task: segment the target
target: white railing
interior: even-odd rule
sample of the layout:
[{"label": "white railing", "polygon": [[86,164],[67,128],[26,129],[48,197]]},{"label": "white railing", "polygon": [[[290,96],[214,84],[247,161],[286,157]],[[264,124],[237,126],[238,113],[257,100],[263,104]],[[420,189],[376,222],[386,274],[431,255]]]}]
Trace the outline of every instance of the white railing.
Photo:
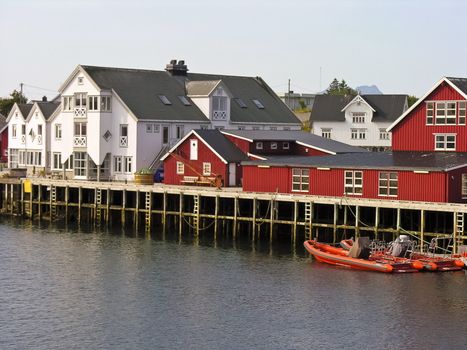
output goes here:
[{"label": "white railing", "polygon": [[120,139],[120,147],[128,147],[128,137],[126,136],[121,136]]},{"label": "white railing", "polygon": [[21,135],[21,143],[24,144],[26,140],[26,135]]},{"label": "white railing", "polygon": [[222,111],[214,110],[213,113],[213,119],[218,120],[226,120],[227,118],[227,113],[226,111]]},{"label": "white railing", "polygon": [[37,138],[37,142],[40,146],[42,143],[42,135],[38,135]]},{"label": "white railing", "polygon": [[86,117],[87,115],[87,111],[85,107],[76,107],[74,110],[74,116],[77,117]]},{"label": "white railing", "polygon": [[87,143],[87,137],[85,136],[74,136],[74,146],[77,147],[86,147]]}]

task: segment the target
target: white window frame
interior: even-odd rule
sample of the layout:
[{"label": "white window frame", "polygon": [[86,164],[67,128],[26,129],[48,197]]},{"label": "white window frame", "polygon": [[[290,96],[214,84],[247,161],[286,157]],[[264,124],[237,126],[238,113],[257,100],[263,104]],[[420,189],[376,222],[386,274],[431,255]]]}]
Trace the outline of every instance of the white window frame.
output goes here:
[{"label": "white window frame", "polygon": [[210,176],[211,174],[211,163],[209,162],[203,162],[202,167],[203,176]]},{"label": "white window frame", "polygon": [[344,194],[347,195],[349,194],[354,195],[362,195],[363,193],[363,171],[345,170],[344,173]]},{"label": "white window frame", "polygon": [[263,148],[263,142],[256,142],[256,149],[258,150],[262,150]]},{"label": "white window frame", "polygon": [[467,101],[459,101],[458,104],[458,124],[461,125],[465,125],[466,123],[466,115]]},{"label": "white window frame", "polygon": [[462,199],[467,199],[467,174],[465,173],[464,172],[461,176],[461,193]]},{"label": "white window frame", "polygon": [[99,109],[99,96],[88,96],[88,110],[91,111],[98,111]]},{"label": "white window frame", "polygon": [[74,106],[73,103],[73,96],[63,96],[63,111],[72,111]]},{"label": "white window frame", "polygon": [[61,152],[53,152],[52,155],[52,169],[55,170],[61,170],[63,167],[61,161]]},{"label": "white window frame", "polygon": [[288,142],[283,142],[282,144],[282,148],[285,150],[289,150],[290,148],[290,143]]},{"label": "white window frame", "polygon": [[390,140],[390,133],[385,130],[387,129],[382,128],[380,129],[379,130],[379,139],[382,140]]},{"label": "white window frame", "polygon": [[12,127],[12,138],[16,138],[17,136],[17,124],[13,124]]},{"label": "white window frame", "polygon": [[456,151],[456,138],[457,140],[456,134],[451,134],[447,133],[445,134],[433,134],[434,136],[435,148],[434,146],[435,151]]},{"label": "white window frame", "polygon": [[87,94],[85,93],[75,93],[74,98],[74,107],[79,108],[87,108]]},{"label": "white window frame", "polygon": [[[379,172],[378,179],[378,196],[385,197],[398,197],[398,172],[387,171],[385,172]],[[391,191],[393,192],[391,195]],[[395,174],[395,179],[394,177]]]},{"label": "white window frame", "polygon": [[185,171],[184,170],[184,163],[179,161],[177,161],[176,164],[176,174],[179,175],[184,175]]},{"label": "white window frame", "polygon": [[176,125],[176,138],[179,139],[183,138],[184,134],[184,125]]},{"label": "white window frame", "polygon": [[332,135],[332,128],[322,128],[321,131],[321,137],[329,139],[331,139]]},{"label": "white window frame", "polygon": [[277,150],[278,148],[277,142],[271,142],[270,147],[271,150]]},{"label": "white window frame", "polygon": [[112,108],[111,107],[111,96],[101,96],[100,99],[100,111],[103,112],[111,112]]},{"label": "white window frame", "polygon": [[131,156],[124,156],[123,159],[123,166],[124,166],[123,170],[125,174],[131,174],[132,172],[132,165],[133,161]]},{"label": "white window frame", "polygon": [[147,125],[146,123],[146,133],[153,133],[153,124],[148,123]]},{"label": "white window frame", "polygon": [[119,174],[123,172],[123,163],[122,156],[114,156],[113,159],[114,160],[113,169],[114,173]]},{"label": "white window frame", "polygon": [[430,102],[426,102],[426,125],[434,125],[435,111],[435,103],[432,101],[428,101]]},{"label": "white window frame", "polygon": [[55,140],[61,140],[62,138],[62,124],[55,124],[54,129],[55,136]]},{"label": "white window frame", "polygon": [[[120,141],[119,146],[123,148],[128,148],[129,140],[129,136],[128,138],[129,132],[129,128],[128,124],[120,124],[120,129],[119,127],[120,133]],[[125,132],[123,131],[126,130]],[[127,135],[124,135],[125,134]]]},{"label": "white window frame", "polygon": [[310,175],[310,170],[307,168],[292,168],[292,192],[309,192],[310,186],[310,181],[309,183]]},{"label": "white window frame", "polygon": [[365,123],[365,119],[366,113],[364,112],[352,112],[352,123],[356,124],[360,124]]}]

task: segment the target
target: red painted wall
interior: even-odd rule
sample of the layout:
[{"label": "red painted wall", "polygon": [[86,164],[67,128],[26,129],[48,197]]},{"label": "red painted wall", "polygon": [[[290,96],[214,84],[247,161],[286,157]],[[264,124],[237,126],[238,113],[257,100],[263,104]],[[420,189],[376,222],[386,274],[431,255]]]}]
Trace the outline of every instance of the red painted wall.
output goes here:
[{"label": "red painted wall", "polygon": [[[176,164],[178,159],[170,154],[164,161],[164,183],[180,185],[184,176],[202,176],[202,162],[211,162],[211,168],[212,176],[221,175],[226,186],[228,183],[228,165],[224,163],[199,139],[195,135],[186,139],[175,151],[178,156],[182,158],[185,164],[185,173],[181,175],[176,174]],[[189,160],[190,150],[190,139],[198,139],[198,160]]]},{"label": "red painted wall", "polygon": [[[363,195],[353,195],[347,194],[348,197],[354,197],[380,199],[392,199],[414,201],[439,202],[467,202],[460,197],[461,190],[460,179],[461,173],[467,173],[467,167],[449,174],[441,172],[431,172],[427,174],[421,174],[410,171],[398,171],[398,197],[378,196],[379,170],[363,170]],[[310,191],[306,193],[291,192],[291,168],[281,167],[259,168],[255,166],[244,166],[243,187],[245,191],[272,192],[291,193],[342,197],[344,193],[344,171],[354,169],[341,169],[321,170],[310,168]]]},{"label": "red painted wall", "polygon": [[460,101],[465,99],[461,95],[445,82],[444,82],[436,89],[408,115],[392,130],[392,149],[396,151],[434,151],[435,146],[433,133],[456,133],[456,151],[461,152],[467,152],[467,125],[460,126],[454,125],[426,125],[426,105],[425,101],[450,100]]},{"label": "red painted wall", "polygon": [[224,136],[237,146],[240,150],[246,154],[249,152],[250,152],[250,142],[240,138],[225,134],[223,134]]},{"label": "red painted wall", "polygon": [[1,161],[6,163],[8,160],[7,152],[8,148],[8,127],[1,133],[0,138],[0,157]]}]

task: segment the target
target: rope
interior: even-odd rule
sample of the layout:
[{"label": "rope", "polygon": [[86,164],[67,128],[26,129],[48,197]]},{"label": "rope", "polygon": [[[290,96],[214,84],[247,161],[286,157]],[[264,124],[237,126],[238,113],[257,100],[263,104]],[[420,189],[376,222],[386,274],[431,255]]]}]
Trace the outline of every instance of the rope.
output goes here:
[{"label": "rope", "polygon": [[183,220],[185,221],[188,226],[195,230],[202,231],[207,229],[211,227],[215,222],[215,220],[214,220],[209,224],[206,226],[202,228],[197,228],[189,223],[189,222],[183,215]]}]

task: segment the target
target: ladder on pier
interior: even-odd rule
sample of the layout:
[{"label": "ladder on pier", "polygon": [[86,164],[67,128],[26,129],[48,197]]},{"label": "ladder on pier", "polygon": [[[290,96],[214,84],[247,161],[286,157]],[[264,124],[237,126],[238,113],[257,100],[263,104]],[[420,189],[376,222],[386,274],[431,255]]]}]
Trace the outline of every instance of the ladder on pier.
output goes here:
[{"label": "ladder on pier", "polygon": [[151,221],[152,201],[152,193],[150,192],[146,192],[145,195],[145,207],[146,211],[145,216],[145,227],[146,231],[149,231],[151,226]]},{"label": "ladder on pier", "polygon": [[312,202],[306,202],[305,205],[305,235],[306,239],[312,239],[312,220],[313,212],[312,214],[313,209],[313,205]]},{"label": "ladder on pier", "polygon": [[56,186],[51,185],[50,188],[50,219],[51,221],[55,221],[57,218],[57,190]]},{"label": "ladder on pier", "polygon": [[200,204],[200,200],[199,195],[195,195],[193,198],[193,215],[194,213],[193,222],[193,227],[195,230],[196,231],[195,234],[198,234],[199,232],[199,224]]},{"label": "ladder on pier", "polygon": [[96,198],[95,211],[96,221],[99,226],[101,222],[101,213],[102,195],[102,191],[100,188],[96,188]]},{"label": "ladder on pier", "polygon": [[464,213],[462,212],[458,212],[456,213],[455,214],[455,229],[454,227],[455,232],[453,233],[452,238],[449,243],[447,247],[448,251],[455,253],[459,245],[462,245],[462,240],[461,236],[463,235],[464,231]]}]

